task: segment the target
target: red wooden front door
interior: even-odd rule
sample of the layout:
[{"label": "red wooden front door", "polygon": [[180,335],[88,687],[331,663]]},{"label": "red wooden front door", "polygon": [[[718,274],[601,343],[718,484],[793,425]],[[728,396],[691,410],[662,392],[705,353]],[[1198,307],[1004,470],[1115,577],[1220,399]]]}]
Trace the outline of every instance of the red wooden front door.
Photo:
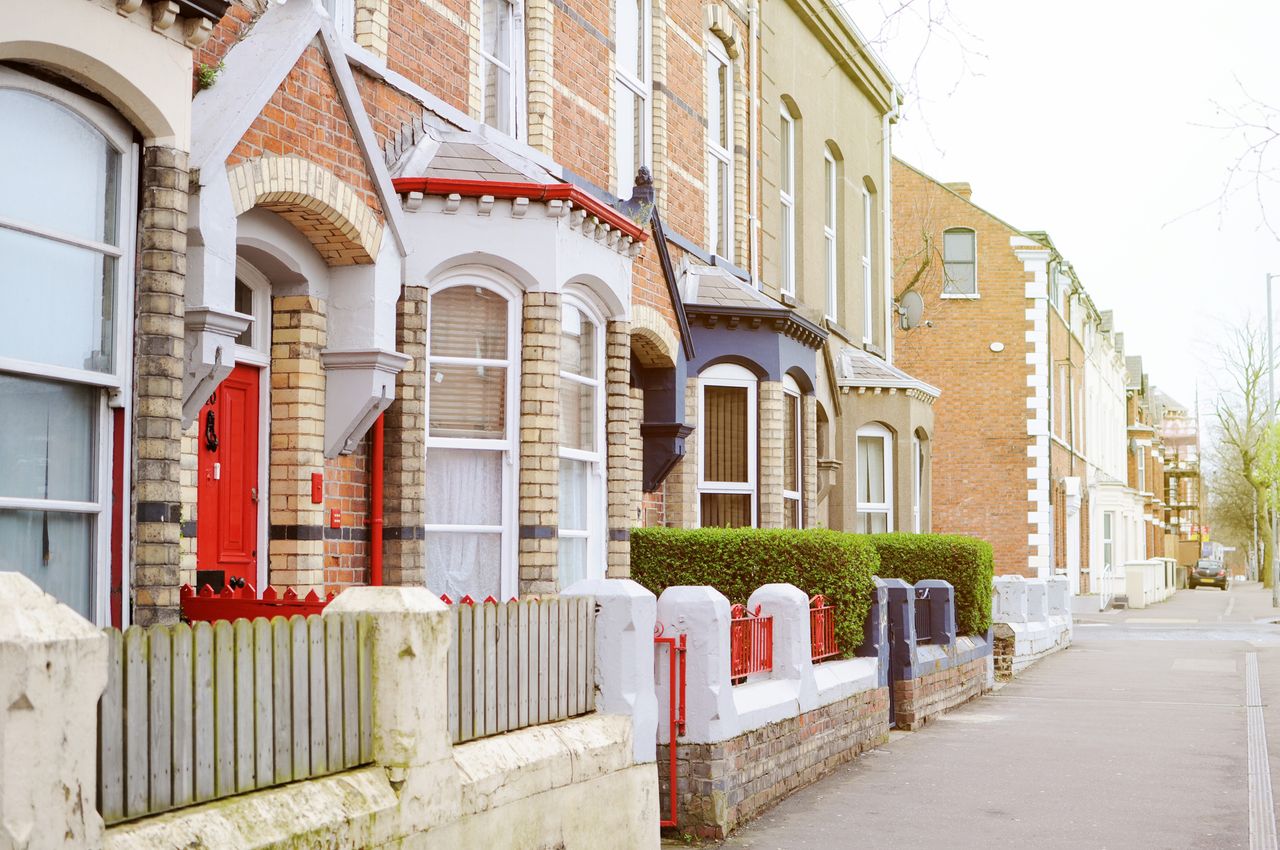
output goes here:
[{"label": "red wooden front door", "polygon": [[200,585],[208,584],[218,591],[226,581],[239,577],[252,584],[257,584],[259,469],[259,369],[238,364],[201,409],[198,422],[197,580]]}]

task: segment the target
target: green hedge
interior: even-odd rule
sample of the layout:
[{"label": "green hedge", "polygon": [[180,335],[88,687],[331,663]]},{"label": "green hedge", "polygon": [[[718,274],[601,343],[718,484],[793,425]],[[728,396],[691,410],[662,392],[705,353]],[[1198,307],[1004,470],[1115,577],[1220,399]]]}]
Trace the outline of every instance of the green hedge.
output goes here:
[{"label": "green hedge", "polygon": [[715,587],[733,603],[746,603],[751,593],[764,584],[785,582],[795,585],[810,596],[822,593],[836,609],[836,636],[843,653],[849,656],[862,643],[864,626],[869,611],[877,566],[877,553],[867,537],[820,529],[795,530],[740,528],[681,529],[654,527],[633,529],[631,536],[631,577],[657,595],[668,586],[705,585]]},{"label": "green hedge", "polygon": [[993,551],[990,543],[961,535],[890,533],[873,535],[869,538],[878,552],[880,565],[877,575],[882,578],[899,578],[911,583],[928,579],[947,580],[955,589],[957,634],[986,634],[991,624],[991,608],[993,581]]}]

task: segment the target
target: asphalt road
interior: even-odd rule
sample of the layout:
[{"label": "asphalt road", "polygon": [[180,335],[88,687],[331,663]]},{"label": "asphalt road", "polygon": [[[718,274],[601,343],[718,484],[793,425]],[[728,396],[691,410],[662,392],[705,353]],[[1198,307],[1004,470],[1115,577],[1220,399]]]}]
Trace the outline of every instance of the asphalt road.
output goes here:
[{"label": "asphalt road", "polygon": [[[1275,811],[1263,768],[1250,784],[1250,740],[1255,741],[1254,766],[1268,765],[1274,785],[1280,785],[1280,627],[1264,621],[1274,615],[1269,594],[1257,585],[1237,585],[1228,592],[1206,588],[1183,592],[1145,611],[1114,611],[1077,619],[1073,647],[1033,666],[1016,681],[933,722],[917,733],[894,733],[890,742],[779,804],[721,845],[755,850],[833,848],[1269,848],[1267,814]],[[1261,691],[1250,699],[1245,684],[1253,653]]]}]

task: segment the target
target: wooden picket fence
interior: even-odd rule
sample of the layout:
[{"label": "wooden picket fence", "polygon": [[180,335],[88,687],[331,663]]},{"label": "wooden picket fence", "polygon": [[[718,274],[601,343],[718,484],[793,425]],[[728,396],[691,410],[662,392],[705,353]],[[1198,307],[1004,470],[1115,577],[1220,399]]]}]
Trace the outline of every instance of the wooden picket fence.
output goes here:
[{"label": "wooden picket fence", "polygon": [[337,615],[227,621],[109,630],[109,673],[107,687],[99,703],[99,811],[108,824],[357,766],[372,761],[372,653],[367,616]]},{"label": "wooden picket fence", "polygon": [[452,608],[453,639],[448,657],[448,722],[454,744],[588,713],[594,710],[595,654],[595,604],[590,597],[550,597],[507,602],[457,603]]}]

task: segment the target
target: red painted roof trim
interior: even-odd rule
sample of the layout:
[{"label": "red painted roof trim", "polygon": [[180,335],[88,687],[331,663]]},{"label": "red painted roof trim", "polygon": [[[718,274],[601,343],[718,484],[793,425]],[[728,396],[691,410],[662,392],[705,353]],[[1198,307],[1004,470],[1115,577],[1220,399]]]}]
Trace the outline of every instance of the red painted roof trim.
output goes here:
[{"label": "red painted roof trim", "polygon": [[577,186],[567,183],[548,184],[421,177],[415,178],[405,177],[393,179],[394,188],[398,193],[419,192],[425,195],[445,195],[456,194],[468,197],[492,196],[496,198],[512,199],[522,197],[534,201],[566,200],[637,241],[643,241],[648,237],[645,229],[617,210]]}]

